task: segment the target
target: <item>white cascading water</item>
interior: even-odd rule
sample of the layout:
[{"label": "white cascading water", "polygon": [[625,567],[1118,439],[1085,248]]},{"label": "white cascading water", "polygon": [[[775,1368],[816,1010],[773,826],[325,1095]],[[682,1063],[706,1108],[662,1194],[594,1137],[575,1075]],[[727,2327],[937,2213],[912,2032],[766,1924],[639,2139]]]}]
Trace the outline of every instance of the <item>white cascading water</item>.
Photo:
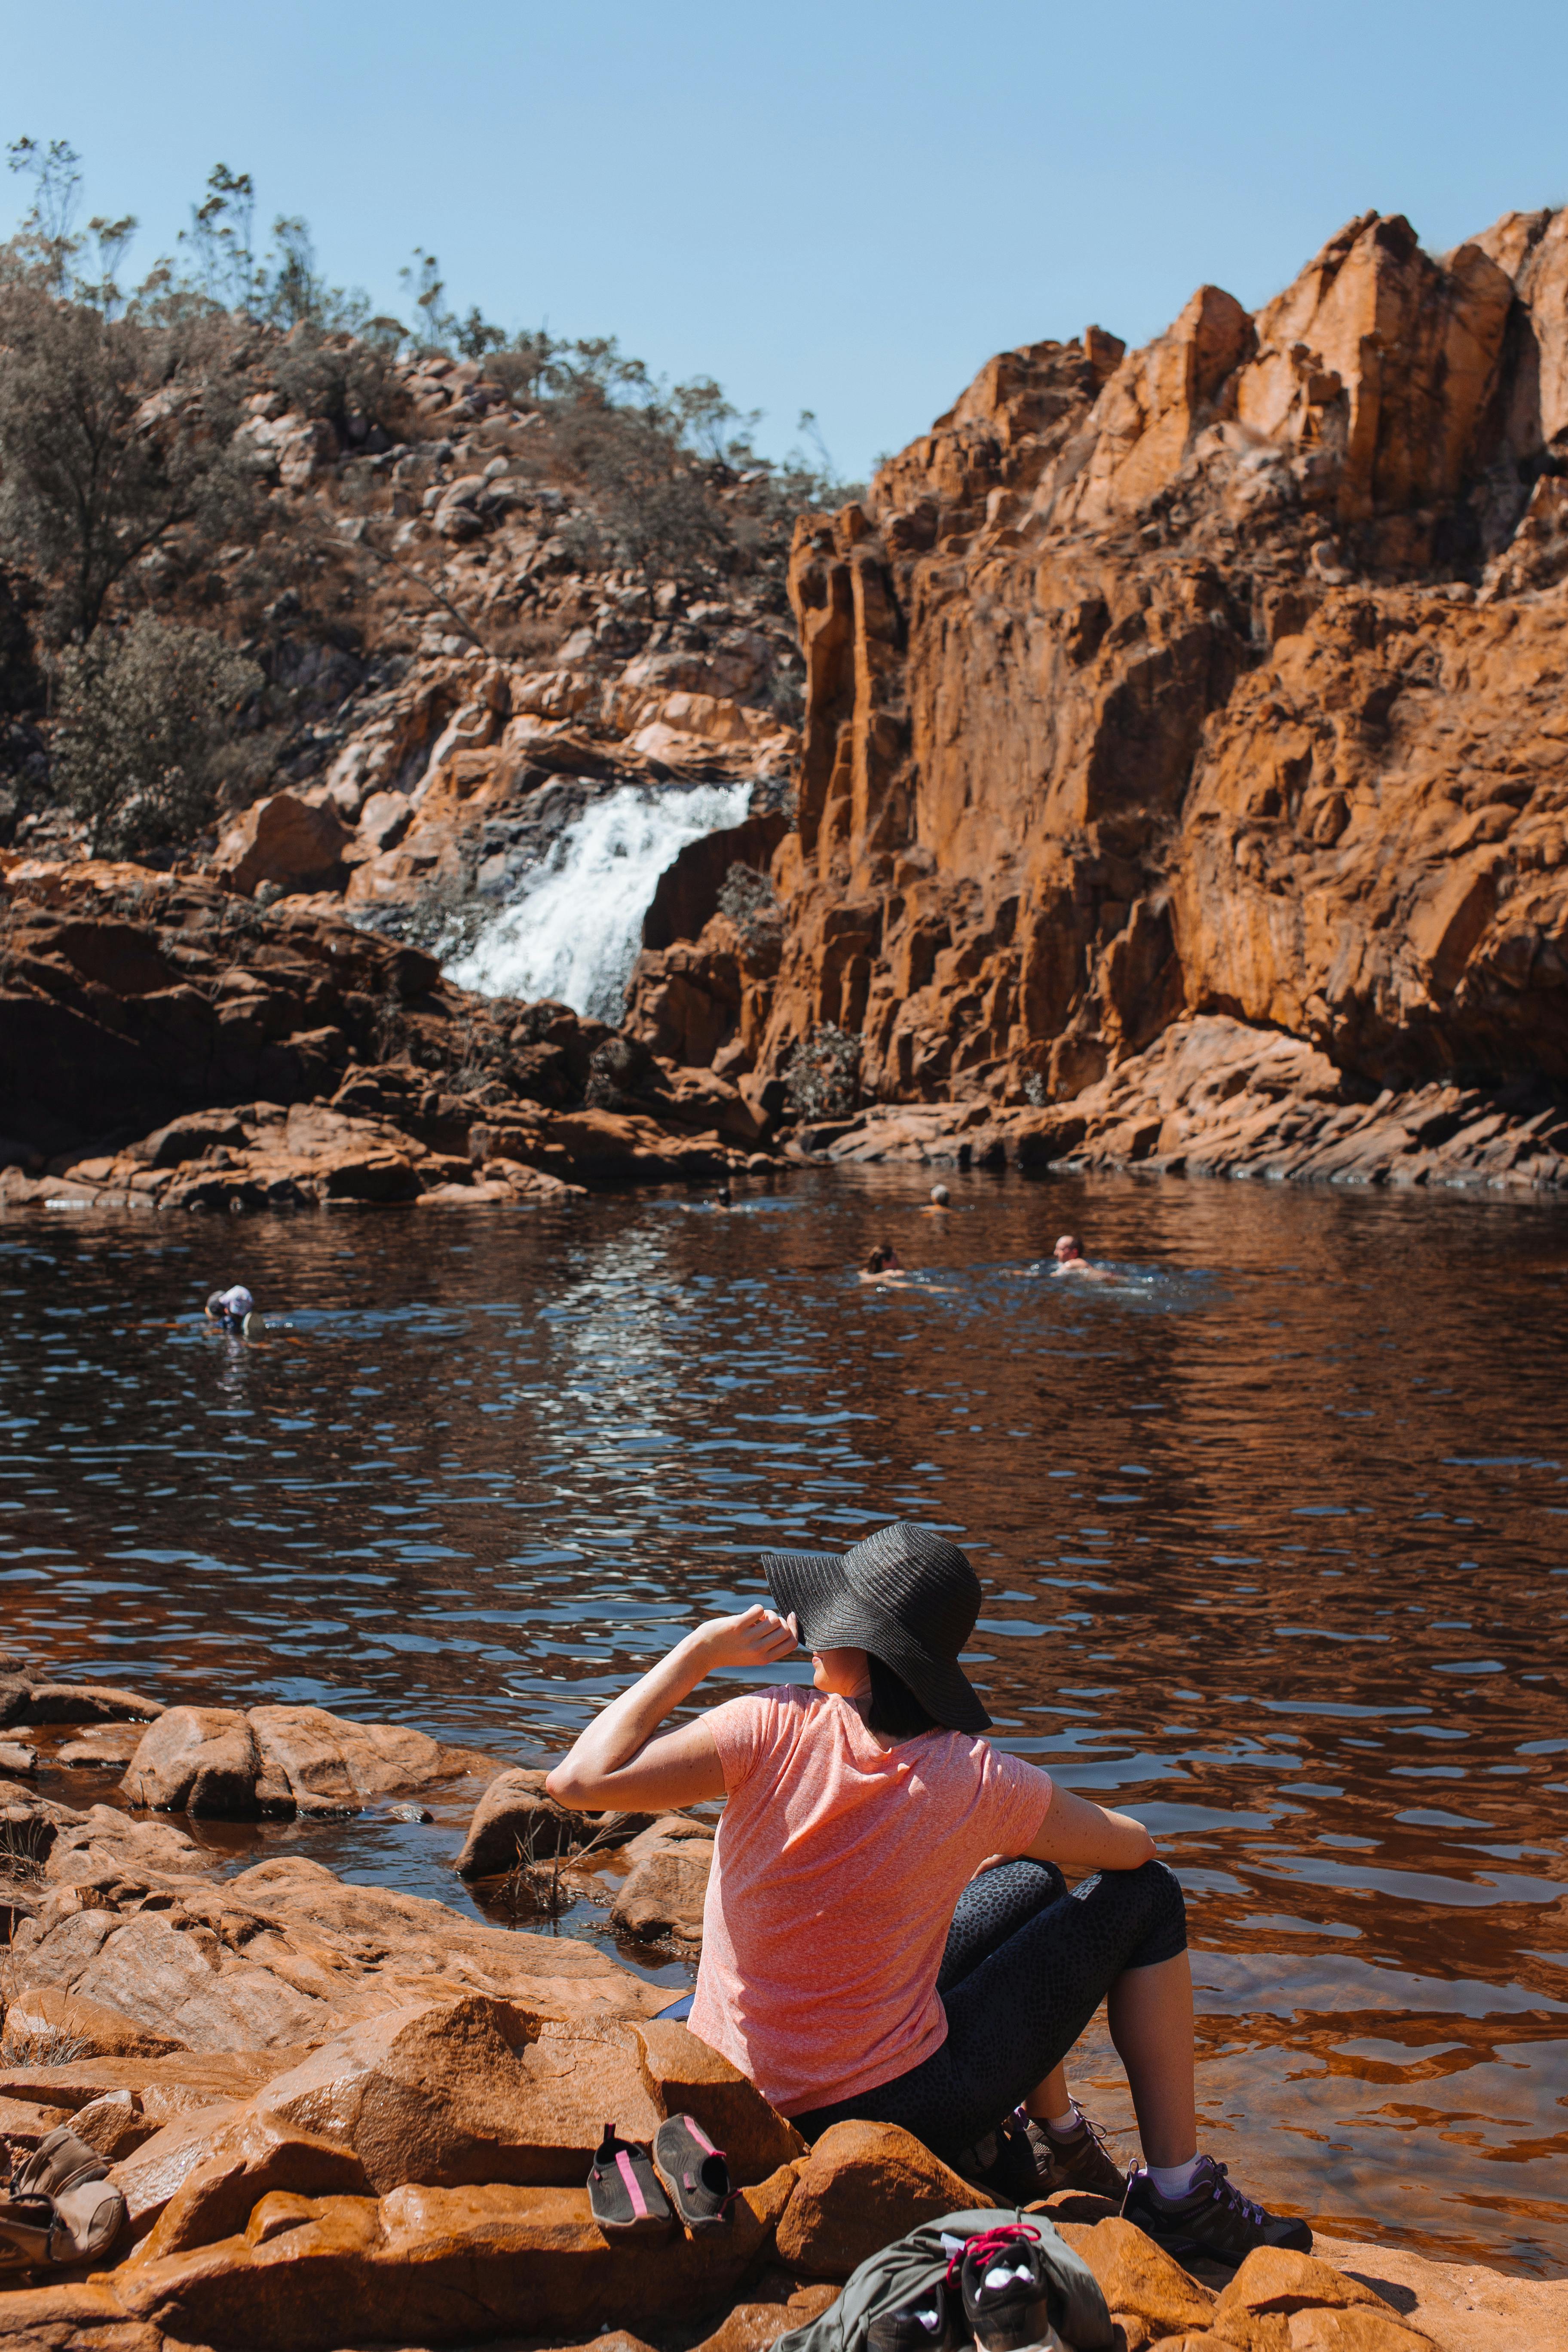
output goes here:
[{"label": "white cascading water", "polygon": [[521,892],[488,923],[470,951],[448,969],[458,985],[488,995],[562,1001],[582,1013],[617,1025],[623,1017],[626,986],[641,943],[641,927],[660,875],[684,846],[713,830],[740,824],[749,812],[751,785],[743,782],[654,793],[626,785],[593,803],[560,833],[545,859],[521,877]]}]

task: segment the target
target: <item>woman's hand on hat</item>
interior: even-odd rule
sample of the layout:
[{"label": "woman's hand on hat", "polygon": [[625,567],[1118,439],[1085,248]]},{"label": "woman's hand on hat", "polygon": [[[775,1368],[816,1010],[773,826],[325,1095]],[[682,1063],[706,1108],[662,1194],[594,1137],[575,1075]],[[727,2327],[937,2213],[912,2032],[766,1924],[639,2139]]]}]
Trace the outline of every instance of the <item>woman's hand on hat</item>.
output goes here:
[{"label": "woman's hand on hat", "polygon": [[798,1628],[794,1615],[785,1618],[759,1603],[738,1614],[711,1620],[698,1629],[694,1639],[700,1650],[705,1673],[720,1668],[748,1668],[780,1663],[798,1648]]}]

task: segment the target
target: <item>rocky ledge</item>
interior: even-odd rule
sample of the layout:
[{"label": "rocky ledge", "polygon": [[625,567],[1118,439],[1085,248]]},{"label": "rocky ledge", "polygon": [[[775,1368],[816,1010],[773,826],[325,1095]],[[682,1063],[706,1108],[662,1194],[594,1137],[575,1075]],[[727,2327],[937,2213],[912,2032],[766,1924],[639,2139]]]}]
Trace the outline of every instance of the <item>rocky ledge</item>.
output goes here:
[{"label": "rocky ledge", "polygon": [[791,1155],[852,1162],[887,1162],[984,1167],[1136,1169],[1150,1172],[1558,1193],[1568,1187],[1568,1108],[1528,1083],[1493,1091],[1438,1081],[1404,1091],[1357,1087],[1310,1042],[1217,1015],[1202,1015],[1171,1024],[1155,1044],[1067,1103],[999,1110],[975,1098],[914,1105],[876,1104],[847,1118],[805,1124],[787,1147]]},{"label": "rocky ledge", "polygon": [[707,1177],[747,1164],[762,1149],[765,1126],[734,1085],[708,1069],[685,1069],[562,1004],[480,998],[451,987],[429,955],[356,929],[335,912],[300,901],[263,909],[206,881],[100,861],[67,866],[0,855],[0,1203],[170,1208],[539,1200],[607,1181]]},{"label": "rocky ledge", "polygon": [[[486,1925],[439,1903],[353,1884],[294,1853],[231,1874],[168,1815],[344,1810],[464,1769],[490,1774],[456,1867],[468,1879],[607,1846],[632,1863],[618,1909],[645,1877],[644,1929],[672,1933],[658,1874],[705,1881],[711,1827],[684,1816],[572,1818],[549,1801],[542,1780],[401,1727],[353,1726],[317,1709],[191,1707],[17,1670],[0,1683],[0,1717],[13,1733],[47,1725],[58,1764],[129,1761],[121,1795],[164,1811],[141,1819],[105,1803],[79,1812],[42,1797],[15,1760],[3,1821],[18,1899],[0,1918],[0,2139],[16,2159],[63,2122],[100,2153],[127,2204],[127,2225],[104,2270],[0,2270],[0,2345],[24,2352],[296,2352],[368,2345],[585,2345],[617,2352],[758,2352],[828,2308],[857,2263],[909,2229],[977,2202],[977,2191],[903,2131],[859,2121],[839,2125],[810,2148],[730,2064],[661,2011],[672,1996],[593,1945]],[[1545,2352],[1568,2343],[1568,2283],[1534,2283],[1324,2237],[1313,2255],[1257,2253],[1230,2280],[1186,2272],[1101,2201],[1066,2192],[1039,2205],[1088,2263],[1104,2294],[1118,2352]],[[608,2242],[593,2223],[584,2180],[605,2120],[644,2141],[675,2112],[690,2113],[727,2155],[739,2194],[718,2235]]]}]

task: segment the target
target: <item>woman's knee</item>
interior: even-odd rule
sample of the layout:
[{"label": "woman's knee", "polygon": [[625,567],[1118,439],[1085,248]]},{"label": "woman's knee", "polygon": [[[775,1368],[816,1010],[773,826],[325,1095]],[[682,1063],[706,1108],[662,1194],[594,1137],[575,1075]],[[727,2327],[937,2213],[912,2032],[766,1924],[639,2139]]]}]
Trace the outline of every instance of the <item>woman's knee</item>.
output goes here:
[{"label": "woman's knee", "polygon": [[1116,1919],[1120,1937],[1131,1940],[1123,1967],[1152,1966],[1179,1954],[1187,1945],[1184,1899],[1179,1880],[1168,1865],[1154,1858],[1129,1872],[1100,1872],[1074,1890],[1075,1898],[1093,1903],[1095,1909]]},{"label": "woman's knee", "polygon": [[1149,1966],[1173,1958],[1186,1948],[1188,1940],[1184,1891],[1174,1872],[1163,1862],[1152,1858],[1131,1875],[1143,1883],[1141,1891],[1147,1906],[1148,1927],[1129,1966]]}]

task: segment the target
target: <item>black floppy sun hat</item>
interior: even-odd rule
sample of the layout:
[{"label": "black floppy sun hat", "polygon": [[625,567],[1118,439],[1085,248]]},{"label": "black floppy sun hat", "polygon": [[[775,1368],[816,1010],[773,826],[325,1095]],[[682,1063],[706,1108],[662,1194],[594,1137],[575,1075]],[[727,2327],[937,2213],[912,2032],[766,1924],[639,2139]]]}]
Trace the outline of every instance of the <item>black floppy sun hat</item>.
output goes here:
[{"label": "black floppy sun hat", "polygon": [[942,1726],[957,1730],[980,1733],[992,1721],[957,1661],[973,1631],[982,1601],[980,1582],[963,1551],[932,1530],[899,1521],[875,1531],[844,1553],[765,1552],[761,1564],[779,1612],[795,1615],[803,1645],[815,1650],[845,1646],[868,1650],[896,1673]]}]

